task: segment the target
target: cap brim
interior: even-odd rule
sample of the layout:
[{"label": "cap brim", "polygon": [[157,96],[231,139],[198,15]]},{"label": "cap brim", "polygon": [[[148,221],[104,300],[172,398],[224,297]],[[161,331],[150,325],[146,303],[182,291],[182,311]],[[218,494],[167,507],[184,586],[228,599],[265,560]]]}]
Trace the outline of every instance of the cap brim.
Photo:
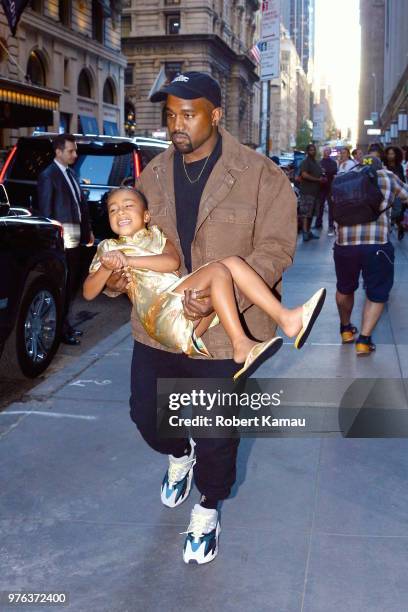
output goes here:
[{"label": "cap brim", "polygon": [[187,87],[186,85],[179,82],[180,83],[172,83],[153,94],[150,98],[150,102],[158,102],[165,101],[168,95],[173,95],[180,98],[188,100],[195,99],[203,97],[203,95]]}]

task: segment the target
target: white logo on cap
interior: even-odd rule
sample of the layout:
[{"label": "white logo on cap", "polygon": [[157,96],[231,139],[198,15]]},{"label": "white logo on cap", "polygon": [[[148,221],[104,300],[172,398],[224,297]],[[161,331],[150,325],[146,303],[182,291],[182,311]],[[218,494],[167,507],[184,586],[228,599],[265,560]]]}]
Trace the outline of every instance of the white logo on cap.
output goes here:
[{"label": "white logo on cap", "polygon": [[179,75],[173,79],[172,83],[177,82],[188,82],[190,78],[184,75]]}]

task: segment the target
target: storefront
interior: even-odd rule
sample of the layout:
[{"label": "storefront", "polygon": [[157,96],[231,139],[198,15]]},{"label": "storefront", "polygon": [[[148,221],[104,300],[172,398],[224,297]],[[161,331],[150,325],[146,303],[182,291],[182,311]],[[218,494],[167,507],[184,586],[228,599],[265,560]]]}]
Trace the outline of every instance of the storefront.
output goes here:
[{"label": "storefront", "polygon": [[54,124],[53,111],[58,111],[60,93],[52,90],[0,77],[0,129],[8,128],[13,129],[23,127],[29,127],[48,126]]},{"label": "storefront", "polygon": [[26,127],[31,127],[39,129],[43,129],[54,124],[54,111],[58,111],[60,94],[56,91],[13,80],[0,77],[0,164],[1,160],[2,152],[11,145],[10,138],[10,130]]}]

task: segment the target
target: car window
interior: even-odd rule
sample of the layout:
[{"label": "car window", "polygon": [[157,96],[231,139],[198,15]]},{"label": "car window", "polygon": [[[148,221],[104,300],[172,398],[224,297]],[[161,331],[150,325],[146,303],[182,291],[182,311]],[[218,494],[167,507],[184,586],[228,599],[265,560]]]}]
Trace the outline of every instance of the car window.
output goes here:
[{"label": "car window", "polygon": [[130,176],[134,175],[132,155],[129,153],[118,155],[106,155],[80,154],[74,165],[74,169],[81,182],[88,184],[94,184],[114,186],[119,186],[123,180]]},{"label": "car window", "polygon": [[51,143],[47,141],[30,141],[30,143],[22,143],[18,148],[9,171],[7,178],[16,180],[35,181],[38,179],[38,175],[52,162],[54,155],[52,149]]},{"label": "car window", "polygon": [[142,159],[142,164],[144,168],[156,155],[157,155],[163,152],[166,149],[162,147],[157,147],[149,145],[145,145],[138,142]]}]

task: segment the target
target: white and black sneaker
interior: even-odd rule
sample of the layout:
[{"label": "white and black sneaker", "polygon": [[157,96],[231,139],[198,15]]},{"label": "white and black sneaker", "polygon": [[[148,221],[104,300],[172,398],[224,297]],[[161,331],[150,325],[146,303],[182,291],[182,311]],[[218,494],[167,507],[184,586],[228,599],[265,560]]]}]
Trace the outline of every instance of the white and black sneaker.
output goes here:
[{"label": "white and black sneaker", "polygon": [[183,548],[183,559],[185,563],[192,563],[203,564],[212,561],[218,553],[218,542],[220,530],[220,526],[217,510],[205,508],[196,503],[191,513],[190,523],[186,532],[187,536]]},{"label": "white and black sneaker", "polygon": [[168,507],[173,508],[183,503],[190,493],[193,475],[193,468],[196,462],[194,447],[192,446],[190,454],[179,458],[169,455],[169,467],[164,477],[161,488],[161,500],[164,505]]}]

